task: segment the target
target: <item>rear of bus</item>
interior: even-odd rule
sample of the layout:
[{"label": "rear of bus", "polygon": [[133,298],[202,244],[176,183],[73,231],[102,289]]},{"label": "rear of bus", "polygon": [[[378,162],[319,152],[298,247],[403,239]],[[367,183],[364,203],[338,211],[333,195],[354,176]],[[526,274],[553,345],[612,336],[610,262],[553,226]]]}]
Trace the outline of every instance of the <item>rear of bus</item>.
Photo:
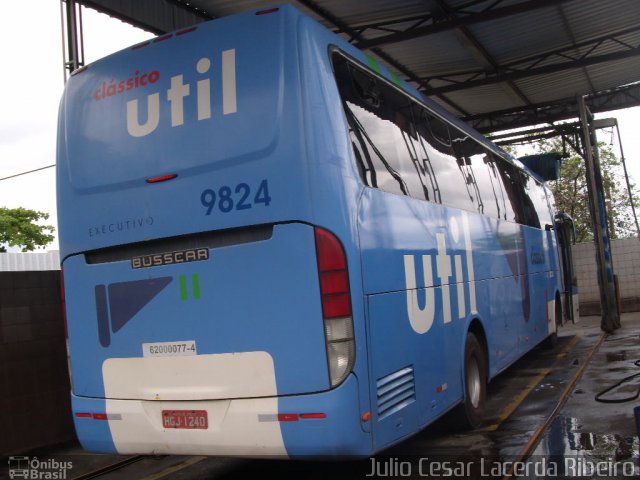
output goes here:
[{"label": "rear of bus", "polygon": [[323,128],[309,124],[309,115],[323,110],[300,85],[318,74],[302,69],[298,59],[315,49],[326,57],[327,47],[299,46],[301,14],[287,7],[263,12],[252,12],[182,30],[124,50],[76,72],[68,82],[60,110],[58,157],[58,211],[71,365],[73,415],[79,439],[87,450],[122,453],[187,454],[266,456],[367,455],[370,451],[365,343],[353,339],[364,335],[362,296],[350,294],[360,289],[352,219],[359,185],[353,172],[345,172],[345,157],[318,151],[322,134],[309,145],[307,132]]}]

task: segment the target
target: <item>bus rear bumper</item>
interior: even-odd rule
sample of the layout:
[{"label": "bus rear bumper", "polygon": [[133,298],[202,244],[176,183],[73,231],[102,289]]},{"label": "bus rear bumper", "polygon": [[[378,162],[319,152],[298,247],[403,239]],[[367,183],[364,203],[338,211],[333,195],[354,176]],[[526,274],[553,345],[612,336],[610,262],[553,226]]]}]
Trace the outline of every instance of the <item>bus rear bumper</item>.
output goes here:
[{"label": "bus rear bumper", "polygon": [[[346,457],[364,457],[371,454],[371,436],[361,428],[358,401],[358,381],[352,374],[341,386],[333,390],[316,394],[246,399],[187,401],[159,401],[102,399],[72,396],[75,427],[82,446],[87,450],[123,454],[171,454],[289,458]],[[163,410],[203,410],[207,412],[207,428],[163,428]]]}]

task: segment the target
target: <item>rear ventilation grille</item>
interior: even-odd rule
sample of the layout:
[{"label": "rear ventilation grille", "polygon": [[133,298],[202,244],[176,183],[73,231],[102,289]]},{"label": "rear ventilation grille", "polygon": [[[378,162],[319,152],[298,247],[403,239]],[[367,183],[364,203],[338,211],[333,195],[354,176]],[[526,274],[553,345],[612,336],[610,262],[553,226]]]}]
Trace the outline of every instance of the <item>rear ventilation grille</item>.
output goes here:
[{"label": "rear ventilation grille", "polygon": [[378,419],[380,420],[393,414],[415,401],[415,383],[413,367],[407,367],[377,380],[377,403]]}]

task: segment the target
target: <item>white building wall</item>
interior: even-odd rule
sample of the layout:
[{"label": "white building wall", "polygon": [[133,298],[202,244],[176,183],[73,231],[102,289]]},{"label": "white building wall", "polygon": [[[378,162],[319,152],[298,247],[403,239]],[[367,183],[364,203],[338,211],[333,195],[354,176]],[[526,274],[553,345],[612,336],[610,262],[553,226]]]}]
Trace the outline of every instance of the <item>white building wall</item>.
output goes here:
[{"label": "white building wall", "polygon": [[[620,295],[623,300],[640,297],[640,240],[636,238],[612,240],[611,244],[613,260],[614,272],[618,278],[620,289]],[[595,248],[593,243],[574,244],[573,255],[577,276],[580,302],[599,302]]]},{"label": "white building wall", "polygon": [[0,253],[0,271],[35,271],[56,270],[60,270],[60,260],[59,251],[51,251],[49,252],[5,253]]}]

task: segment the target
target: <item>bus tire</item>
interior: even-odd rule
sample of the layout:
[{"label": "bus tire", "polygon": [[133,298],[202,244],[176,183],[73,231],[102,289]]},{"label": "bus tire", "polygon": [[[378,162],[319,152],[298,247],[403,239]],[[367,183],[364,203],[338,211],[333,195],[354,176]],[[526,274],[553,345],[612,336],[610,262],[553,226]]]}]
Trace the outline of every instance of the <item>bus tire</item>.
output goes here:
[{"label": "bus tire", "polygon": [[464,362],[464,398],[463,402],[459,407],[459,411],[460,427],[466,430],[479,428],[483,422],[487,391],[487,364],[484,350],[477,338],[472,332],[468,332],[465,345]]}]

